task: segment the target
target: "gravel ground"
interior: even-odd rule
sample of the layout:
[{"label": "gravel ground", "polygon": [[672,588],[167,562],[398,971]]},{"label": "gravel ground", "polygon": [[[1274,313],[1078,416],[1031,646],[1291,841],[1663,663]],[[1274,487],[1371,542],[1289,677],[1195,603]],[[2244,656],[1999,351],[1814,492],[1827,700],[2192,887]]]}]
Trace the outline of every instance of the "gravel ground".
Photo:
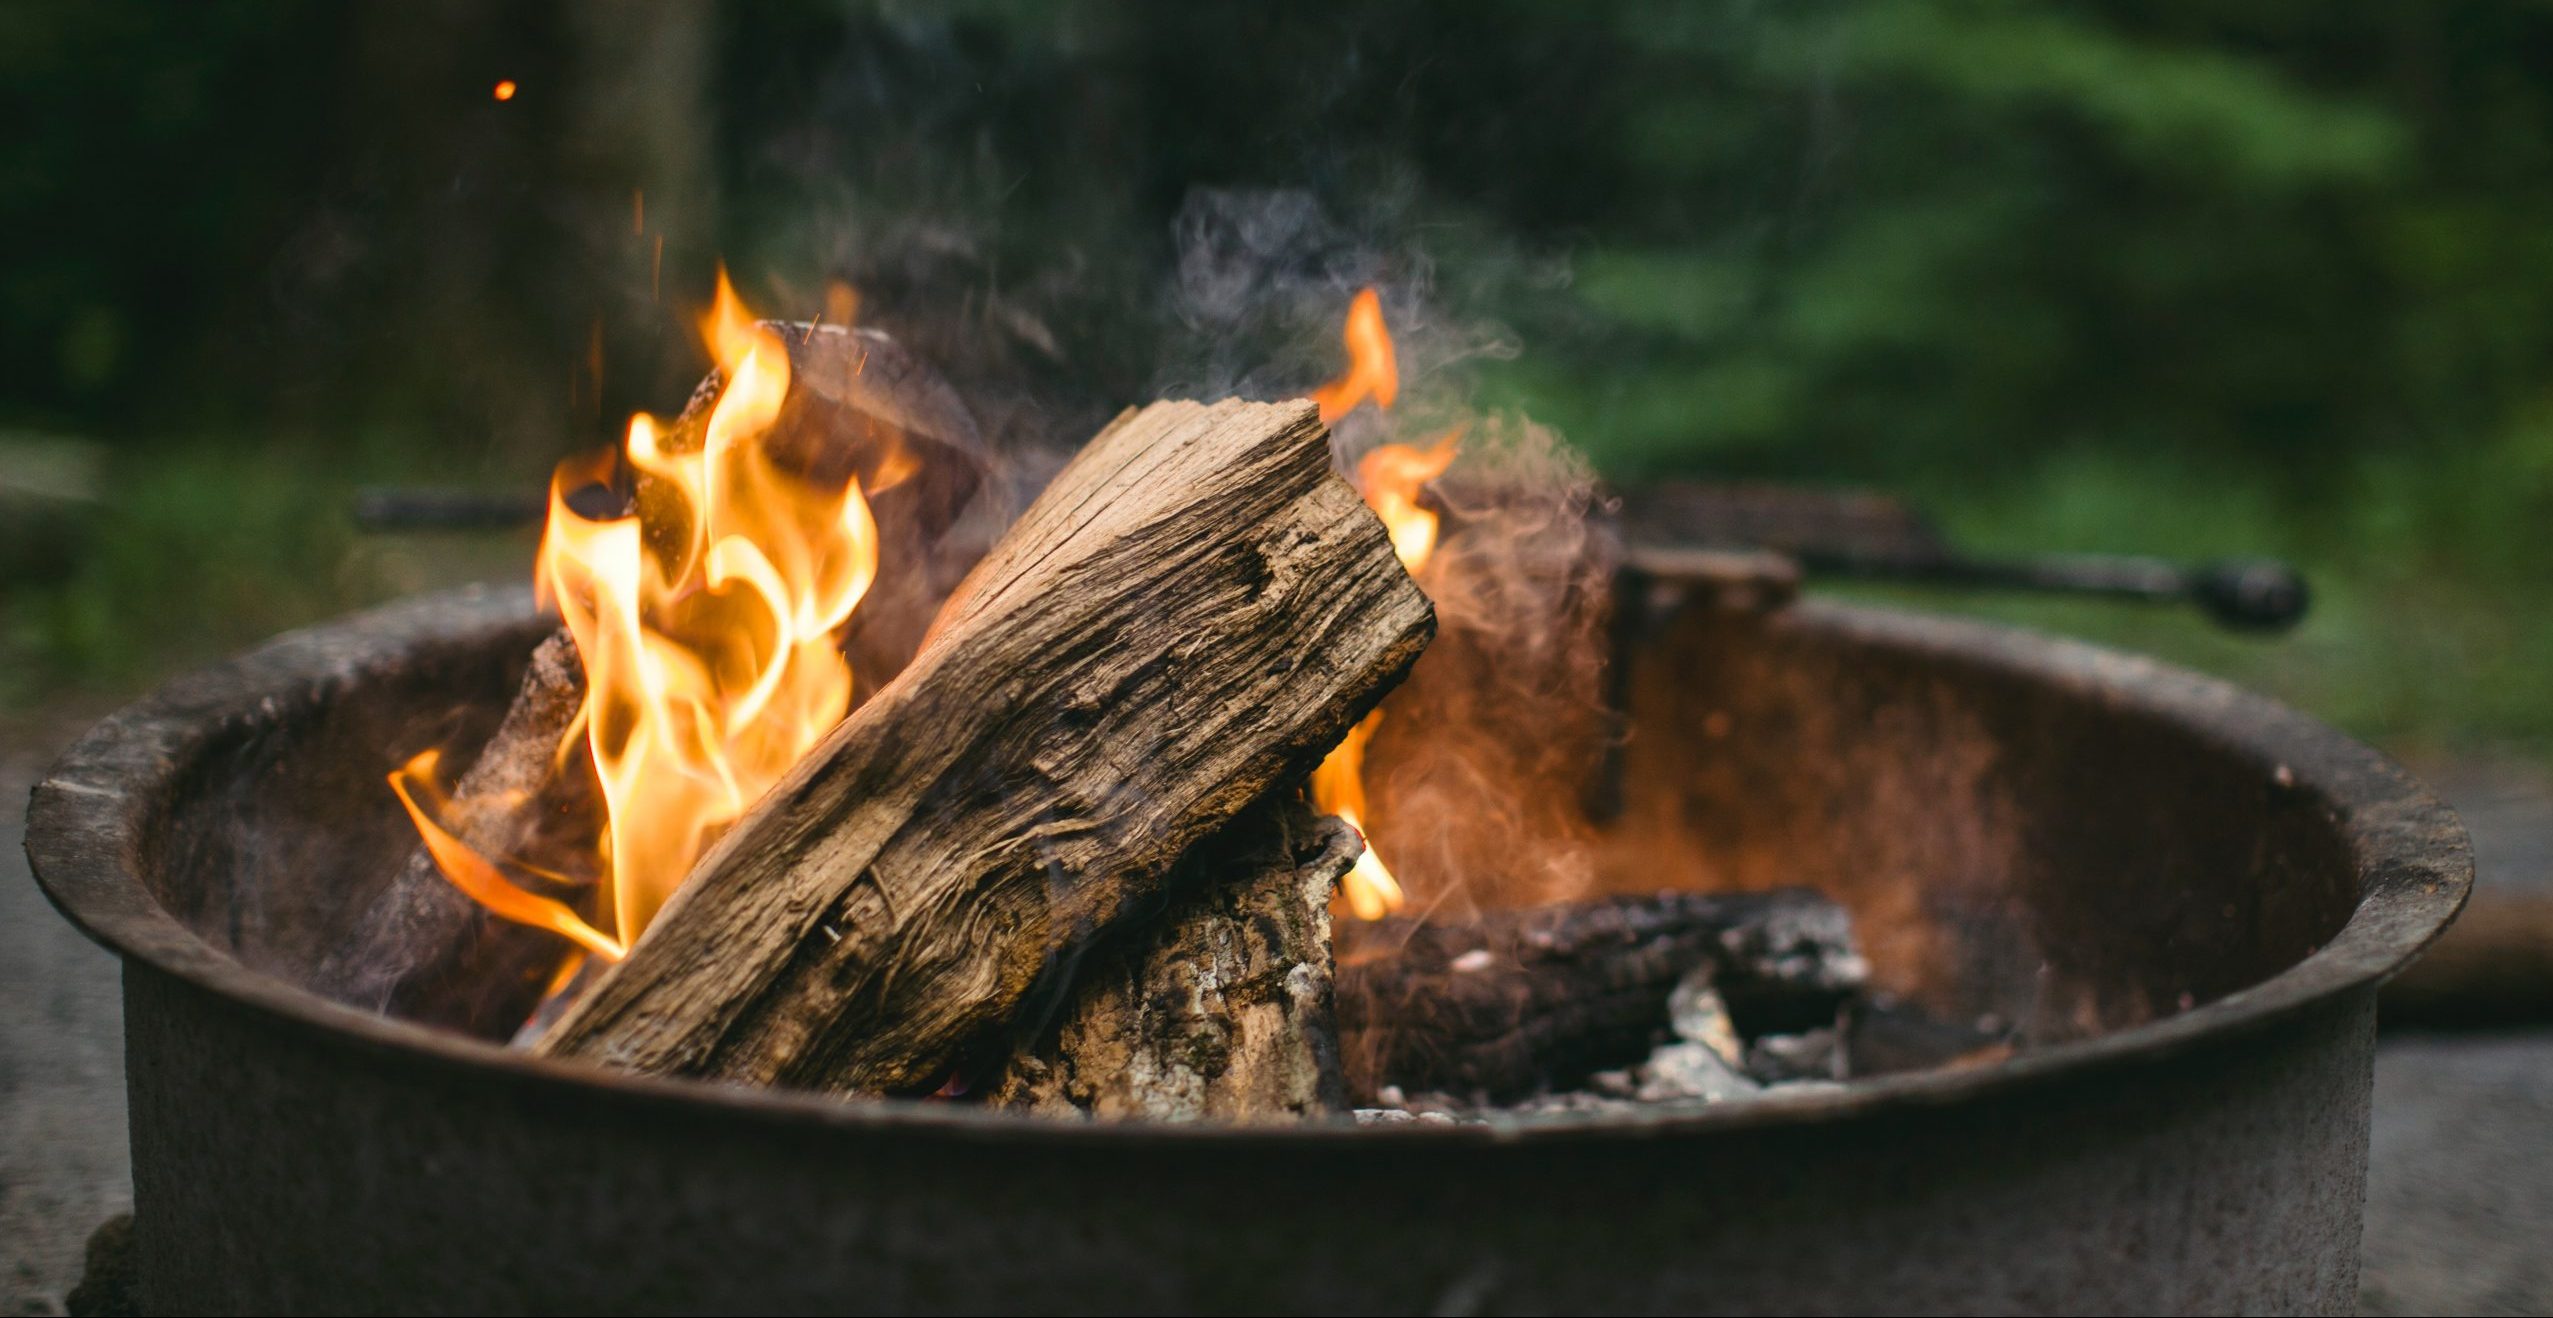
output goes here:
[{"label": "gravel ground", "polygon": [[2504,1034],[2392,1038],[2380,1048],[2360,1307],[2367,1314],[2539,1314],[2553,1311],[2553,1157],[2553,1030]]},{"label": "gravel ground", "polygon": [[130,1208],[130,1164],[125,1132],[120,984],[114,959],[81,937],[46,902],[28,875],[23,850],[23,801],[62,737],[51,732],[15,730],[15,739],[0,744],[0,1313],[60,1313],[60,1299],[77,1279],[85,1237],[104,1218]]},{"label": "gravel ground", "polygon": [[[2379,1052],[2363,1296],[2366,1313],[2553,1313],[2553,1029],[2486,1035],[2388,1037]],[[80,723],[0,727],[0,1013],[0,1313],[56,1313],[79,1272],[82,1244],[96,1224],[131,1205],[120,1043],[120,994],[114,963],[53,913],[25,872],[20,801],[54,751]],[[2423,766],[2445,795],[2465,806],[2486,883],[2553,883],[2553,784],[2531,767],[2486,762]]]},{"label": "gravel ground", "polygon": [[[2553,1028],[2499,1033],[2386,1036],[2379,1051],[2362,1285],[2362,1311],[2371,1314],[2553,1314]],[[2469,758],[2411,766],[2461,814],[2476,846],[2477,894],[2464,919],[2488,919],[2511,898],[2541,899],[2553,886],[2553,777],[2523,761]]]}]

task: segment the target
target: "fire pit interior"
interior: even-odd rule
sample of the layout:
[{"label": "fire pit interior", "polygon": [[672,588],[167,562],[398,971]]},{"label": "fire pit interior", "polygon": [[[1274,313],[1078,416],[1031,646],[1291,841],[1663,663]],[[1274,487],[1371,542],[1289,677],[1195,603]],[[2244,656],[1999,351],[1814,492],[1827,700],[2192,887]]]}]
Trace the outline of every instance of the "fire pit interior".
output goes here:
[{"label": "fire pit interior", "polygon": [[[29,845],[46,884],[75,919],[127,954],[140,1254],[153,1292],[286,1307],[572,1302],[651,1307],[823,1304],[849,1286],[880,1308],[940,1301],[1042,1304],[1069,1290],[1143,1308],[1361,1302],[1415,1309],[1482,1292],[1515,1309],[1562,1303],[1701,1308],[1796,1303],[2346,1307],[2353,1295],[2374,985],[2453,914],[2469,874],[2453,818],[2370,751],[2223,685],[2117,655],[1967,624],[1821,605],[1678,616],[1636,647],[1619,813],[1601,832],[1617,889],[1815,887],[1837,895],[1861,923],[1874,983],[1951,1022],[1998,1015],[2024,1047],[2012,1059],[1668,1115],[1590,1113],[1480,1125],[1230,1127],[1058,1122],[942,1101],[836,1099],[619,1078],[331,1004],[302,988],[413,831],[373,771],[387,751],[483,738],[549,623],[524,592],[477,592],[423,601],[295,636],[172,687],[94,732],[40,791]],[[1372,1237],[1348,1203],[1393,1224],[1388,1258],[1356,1254]]]},{"label": "fire pit interior", "polygon": [[[1398,387],[1371,294],[1349,312],[1350,372],[1303,403],[1154,403],[1111,422],[1004,528],[967,510],[994,471],[962,406],[880,335],[752,320],[723,287],[708,330],[720,367],[675,421],[634,420],[621,455],[560,468],[541,557],[541,591],[435,598],[287,638],[108,721],[39,790],[29,848],[64,908],[129,954],[139,1248],[154,1296],[277,1305],[806,1306],[847,1285],[881,1306],[1015,1304],[1064,1278],[1152,1257],[1139,1307],[1661,1305],[2082,1298],[2328,1307],[2352,1294],[2373,988],[2454,912],[2468,876],[2453,821],[2375,755],[2266,702],[2143,661],[1977,626],[1794,601],[1787,576],[1636,537],[1672,514],[1598,501],[1582,467],[1533,430],[1368,441],[1341,480],[1329,424],[1372,426]],[[1377,1210],[1414,1262],[1372,1255],[1355,1218]],[[2005,1246],[2028,1262],[1986,1284],[1973,1259]],[[207,1118],[290,1117],[246,1143]],[[999,1238],[1008,1262],[977,1270],[965,1244]],[[797,1248],[818,1268],[737,1267]],[[1554,1196],[1576,1225],[1536,1233]]]},{"label": "fire pit interior", "polygon": [[[1808,888],[1846,907],[1878,992],[2019,1047],[2082,1039],[2172,1015],[2268,979],[2330,941],[2358,907],[2360,880],[2329,802],[2286,765],[2239,759],[2188,727],[2111,708],[2079,691],[2017,688],[1977,656],[1902,647],[1928,629],[1885,615],[1812,608],[1816,626],[1798,626],[1795,613],[1679,615],[1637,650],[1617,817],[1600,829],[1604,890],[1627,897]],[[328,698],[285,724],[238,727],[190,767],[192,788],[166,800],[143,871],[157,900],[199,937],[252,970],[299,986],[350,941],[415,831],[372,769],[386,749],[440,744],[465,757],[488,736],[548,625],[524,599],[510,629],[481,638],[428,639],[395,670],[366,673],[361,699]],[[2085,677],[2183,680],[2132,659],[2068,649]],[[1896,648],[1852,644],[1859,628],[1890,636]]]}]

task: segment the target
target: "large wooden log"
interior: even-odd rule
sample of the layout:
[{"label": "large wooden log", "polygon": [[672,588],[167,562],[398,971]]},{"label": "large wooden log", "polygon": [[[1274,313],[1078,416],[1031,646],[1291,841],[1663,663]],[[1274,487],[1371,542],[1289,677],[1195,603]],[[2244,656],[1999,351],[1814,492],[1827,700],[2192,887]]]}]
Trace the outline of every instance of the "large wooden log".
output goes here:
[{"label": "large wooden log", "polygon": [[1686,975],[1707,967],[1713,987],[1750,1031],[1832,1024],[1837,1008],[1868,974],[1844,910],[1814,892],[1790,889],[1759,893],[1666,893],[1494,911],[1468,921],[1389,920],[1341,927],[1338,945],[1337,1000],[1342,1054],[1352,1095],[1368,1102],[1386,1085],[1503,1100],[1576,1082],[1595,1070],[1638,1061],[1669,1025],[1669,996]]},{"label": "large wooden log", "polygon": [[952,597],[911,666],[839,727],[717,845],[629,953],[540,1040],[541,1051],[639,1070],[846,1092],[912,1092],[938,1086],[963,1048],[1008,1029],[1017,1006],[1074,952],[1133,912],[1160,907],[1175,860],[1277,784],[1302,776],[1407,670],[1434,631],[1431,607],[1400,567],[1381,524],[1330,467],[1327,436],[1310,404],[1159,403],[1113,422],[1058,476]]},{"label": "large wooden log", "polygon": [[1049,1115],[1263,1123],[1299,1120],[1344,1111],[1345,1091],[1334,1030],[1330,908],[1338,882],[1364,848],[1362,839],[1342,821],[1317,815],[1299,795],[1286,791],[1250,811],[1183,857],[1169,906],[1157,921],[1132,922],[1125,935],[1087,958],[1055,1020],[1023,1046],[987,1096],[990,1103]]}]

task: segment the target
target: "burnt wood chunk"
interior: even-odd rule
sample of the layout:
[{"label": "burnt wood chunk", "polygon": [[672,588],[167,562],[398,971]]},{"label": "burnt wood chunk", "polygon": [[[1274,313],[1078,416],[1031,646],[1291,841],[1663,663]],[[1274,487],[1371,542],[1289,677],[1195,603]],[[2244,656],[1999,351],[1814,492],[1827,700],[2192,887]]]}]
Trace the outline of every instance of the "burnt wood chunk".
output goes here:
[{"label": "burnt wood chunk", "polygon": [[1318,815],[1296,794],[1283,792],[1249,811],[1183,857],[1168,909],[1086,958],[1055,1021],[1018,1053],[988,1098],[992,1103],[1051,1115],[1259,1123],[1298,1120],[1345,1110],[1345,1091],[1335,1037],[1329,907],[1338,883],[1364,845],[1346,823]]},{"label": "burnt wood chunk", "polygon": [[963,1049],[1011,1029],[1022,1001],[1052,966],[1132,916],[1160,910],[1177,859],[1275,786],[1299,778],[1404,675],[1434,631],[1431,606],[1400,566],[1381,524],[1331,468],[1327,434],[1310,404],[1173,403],[1121,415],[1067,466],[954,593],[911,666],[841,724],[718,843],[633,948],[539,1040],[540,1051],[642,1071],[847,1092],[909,1093],[939,1086]]},{"label": "burnt wood chunk", "polygon": [[1669,998],[1681,980],[1700,966],[1742,1028],[1773,1029],[1801,1019],[1832,1021],[1838,1006],[1867,976],[1843,909],[1805,889],[1753,893],[1660,893],[1496,911],[1468,921],[1385,920],[1338,930],[1338,1022],[1351,1095],[1368,1102],[1385,1086],[1505,1099],[1575,1083],[1596,1070],[1636,1062],[1669,1027]]},{"label": "burnt wood chunk", "polygon": [[[529,1017],[572,945],[559,936],[498,918],[447,881],[421,843],[344,942],[322,963],[311,986],[340,1001],[501,1041]],[[584,682],[572,638],[560,630],[536,648],[513,703],[497,729],[452,788],[450,815],[439,822],[484,857],[519,862],[515,876],[542,893],[576,905],[580,886],[530,878],[522,866],[592,882],[594,842],[602,822],[599,789],[587,757],[558,755],[584,700]]]}]

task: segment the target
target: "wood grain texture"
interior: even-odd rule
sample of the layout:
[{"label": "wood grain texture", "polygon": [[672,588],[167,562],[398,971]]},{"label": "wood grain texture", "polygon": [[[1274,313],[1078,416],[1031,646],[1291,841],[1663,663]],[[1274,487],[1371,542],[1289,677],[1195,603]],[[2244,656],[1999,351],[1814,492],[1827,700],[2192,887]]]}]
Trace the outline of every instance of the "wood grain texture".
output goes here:
[{"label": "wood grain texture", "polygon": [[630,953],[541,1040],[541,1051],[638,1070],[845,1092],[909,1092],[937,1085],[960,1049],[1008,1027],[1018,1004],[1073,952],[1135,910],[1159,907],[1177,857],[1279,783],[1301,776],[1406,672],[1433,633],[1432,608],[1395,559],[1383,527],[1331,468],[1326,434],[1310,404],[1160,403],[1118,418],[1067,467],[954,594],[911,666],[841,725],[717,845]]},{"label": "wood grain texture", "polygon": [[1137,921],[1087,959],[1054,1022],[1035,1034],[992,1087],[987,1102],[1053,1116],[1257,1123],[1296,1121],[1345,1111],[1346,1093],[1335,1034],[1329,908],[1338,882],[1364,848],[1362,839],[1342,821],[1316,814],[1298,793],[1282,792],[1256,806],[1183,857],[1169,906],[1158,920]]}]

